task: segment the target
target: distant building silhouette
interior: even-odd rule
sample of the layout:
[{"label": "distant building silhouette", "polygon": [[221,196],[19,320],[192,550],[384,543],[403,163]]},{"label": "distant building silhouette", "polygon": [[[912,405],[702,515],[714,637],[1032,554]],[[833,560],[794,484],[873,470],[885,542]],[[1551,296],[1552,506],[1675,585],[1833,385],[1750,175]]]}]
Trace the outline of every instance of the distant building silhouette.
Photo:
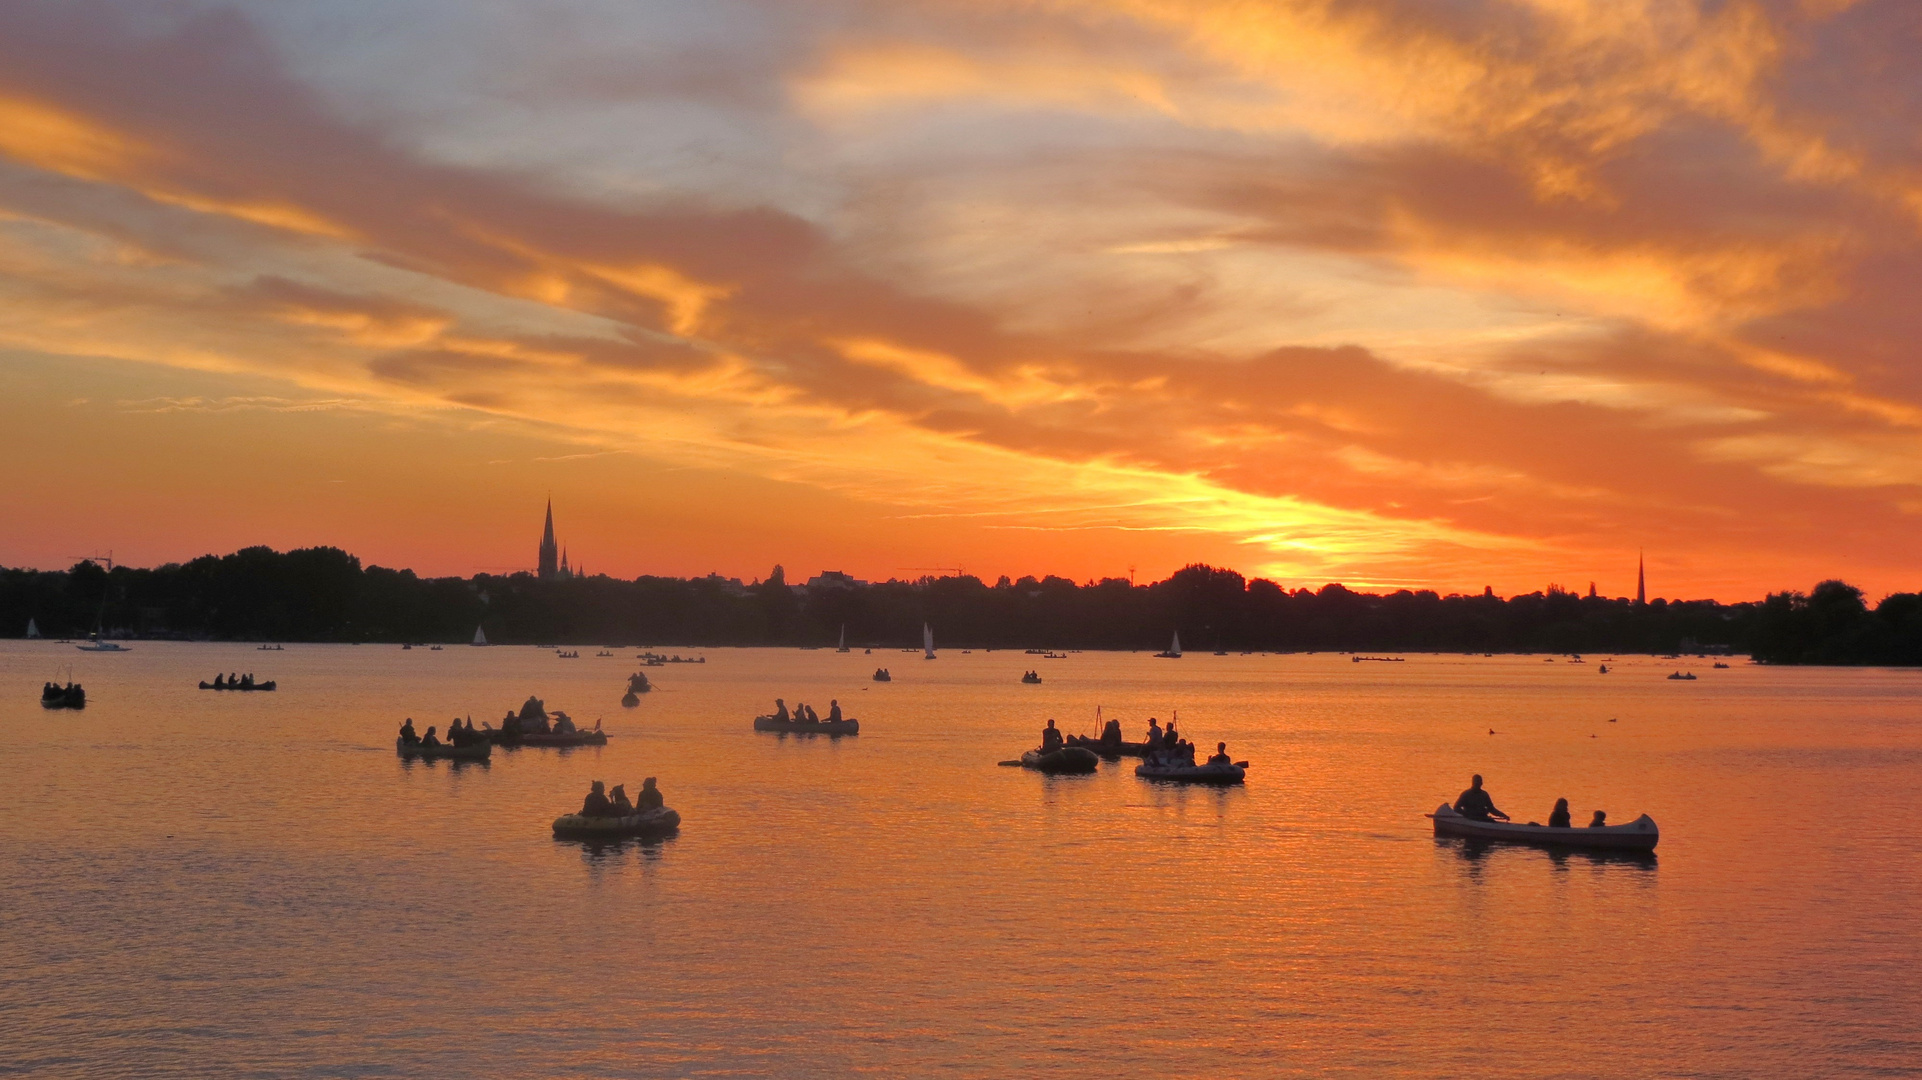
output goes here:
[{"label": "distant building silhouette", "polygon": [[1646,604],[1645,571],[1645,556],[1638,550],[1638,573],[1636,599],[1636,605],[1641,606]]},{"label": "distant building silhouette", "polygon": [[555,536],[551,501],[550,497],[547,506],[544,532],[539,551],[538,577],[543,580],[565,579],[576,576],[576,572],[570,569],[565,552],[558,548]]}]

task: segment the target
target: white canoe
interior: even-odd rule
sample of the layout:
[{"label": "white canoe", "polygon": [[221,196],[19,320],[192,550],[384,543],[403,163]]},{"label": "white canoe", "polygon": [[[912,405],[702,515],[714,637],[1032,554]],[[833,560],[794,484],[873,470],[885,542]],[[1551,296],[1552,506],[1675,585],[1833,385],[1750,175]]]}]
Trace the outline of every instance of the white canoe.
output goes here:
[{"label": "white canoe", "polygon": [[617,817],[590,817],[576,813],[564,815],[553,822],[553,833],[558,838],[588,839],[625,837],[663,834],[675,831],[680,823],[680,815],[670,808],[662,807]]},{"label": "white canoe", "polygon": [[1446,802],[1431,815],[1436,836],[1518,843],[1538,846],[1629,851],[1653,851],[1659,839],[1659,831],[1655,822],[1646,814],[1626,824],[1597,827],[1575,827],[1563,828],[1472,819],[1459,814]]},{"label": "white canoe", "polygon": [[1235,784],[1244,782],[1245,771],[1243,767],[1230,763],[1162,765],[1144,762],[1136,768],[1135,775],[1145,778],[1194,783]]}]

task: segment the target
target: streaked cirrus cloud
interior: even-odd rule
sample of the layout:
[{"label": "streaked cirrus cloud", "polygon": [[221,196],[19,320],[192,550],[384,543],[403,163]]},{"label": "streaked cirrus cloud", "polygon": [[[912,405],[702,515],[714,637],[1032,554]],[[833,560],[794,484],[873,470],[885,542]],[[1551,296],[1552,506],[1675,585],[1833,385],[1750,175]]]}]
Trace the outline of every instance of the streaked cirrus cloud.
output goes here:
[{"label": "streaked cirrus cloud", "polygon": [[[302,6],[179,2],[21,4],[0,19],[0,348],[289,383],[320,405],[482,433],[515,422],[561,445],[548,466],[605,455],[795,484],[869,513],[874,536],[935,518],[976,571],[1103,573],[1187,550],[1291,583],[1522,588],[1615,575],[1646,545],[1682,594],[1745,595],[1838,573],[1901,588],[1922,485],[1922,392],[1911,352],[1922,199],[1914,142],[1922,69],[1911,57],[1922,19],[1903,4],[1601,0],[1006,3]],[[1005,565],[1008,531],[1073,536],[1056,566]],[[708,540],[688,534],[680,552],[608,552],[599,569],[686,570]],[[269,399],[239,391],[172,407],[190,413]],[[404,502],[404,475],[372,496]]]}]

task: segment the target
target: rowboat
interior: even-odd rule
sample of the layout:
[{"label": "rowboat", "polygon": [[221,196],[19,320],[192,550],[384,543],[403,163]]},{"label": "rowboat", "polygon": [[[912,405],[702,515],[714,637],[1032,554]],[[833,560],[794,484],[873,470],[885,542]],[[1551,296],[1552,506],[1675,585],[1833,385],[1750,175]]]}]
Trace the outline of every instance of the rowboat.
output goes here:
[{"label": "rowboat", "polygon": [[1626,824],[1595,827],[1570,827],[1564,828],[1473,819],[1460,814],[1444,802],[1434,813],[1427,815],[1433,820],[1435,836],[1526,844],[1535,846],[1628,851],[1653,851],[1659,839],[1659,831],[1655,822],[1645,814]]},{"label": "rowboat", "polygon": [[1025,752],[1020,759],[1021,766],[1050,774],[1083,774],[1096,772],[1100,760],[1092,751],[1079,747],[1064,747],[1058,750],[1044,753],[1038,749]]},{"label": "rowboat", "polygon": [[681,816],[671,808],[661,807],[641,811],[620,817],[590,817],[577,813],[563,815],[553,822],[552,829],[555,837],[565,839],[595,839],[661,835],[677,831]]},{"label": "rowboat", "polygon": [[269,680],[255,684],[225,684],[217,685],[204,681],[199,681],[199,689],[204,690],[249,692],[264,691],[275,691],[277,687],[276,681]]},{"label": "rowboat", "polygon": [[838,721],[821,721],[812,723],[790,719],[783,721],[769,715],[756,716],[753,722],[754,730],[760,731],[801,734],[854,735],[859,733],[859,719],[849,718]]},{"label": "rowboat", "polygon": [[1151,748],[1147,742],[1106,742],[1097,738],[1079,735],[1071,735],[1066,738],[1067,745],[1086,749],[1105,757],[1145,757]]},{"label": "rowboat", "polygon": [[1245,777],[1245,767],[1233,763],[1178,764],[1159,764],[1151,762],[1145,762],[1136,768],[1135,773],[1138,777],[1165,781],[1212,784],[1243,784]]},{"label": "rowboat", "polygon": [[396,738],[396,752],[402,758],[468,760],[488,760],[491,754],[492,744],[486,741],[479,741],[458,747],[448,744],[429,746],[418,743],[410,743],[401,738]]}]

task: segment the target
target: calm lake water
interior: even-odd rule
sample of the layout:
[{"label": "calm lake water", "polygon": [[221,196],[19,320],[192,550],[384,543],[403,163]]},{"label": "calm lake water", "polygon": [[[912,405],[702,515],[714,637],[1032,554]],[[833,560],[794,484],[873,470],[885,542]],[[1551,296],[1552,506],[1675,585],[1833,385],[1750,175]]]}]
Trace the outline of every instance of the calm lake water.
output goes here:
[{"label": "calm lake water", "polygon": [[[1914,1075],[1922,1065],[1922,829],[1922,673],[1688,665],[1700,681],[1665,681],[1678,662],[1624,657],[1610,671],[1531,657],[1410,656],[1404,664],[1353,663],[1341,656],[974,655],[715,649],[705,665],[652,669],[658,689],[633,710],[617,705],[635,650],[563,660],[542,649],[140,644],[117,656],[18,641],[0,644],[0,1073],[46,1076],[483,1077],[959,1075],[1549,1077]],[[1151,714],[1253,763],[1245,789],[1182,789],[1137,780],[1131,762],[1068,779],[995,766],[1035,743],[1045,718],[1091,733],[1098,704],[1136,739]],[[1510,814],[1543,821],[1557,795],[1621,823],[1647,811],[1663,830],[1657,858],[1631,862],[1436,841],[1424,816],[1479,771]],[[605,749],[498,751],[487,765],[400,762],[391,747],[397,721],[497,720],[531,692],[614,735]],[[653,774],[685,823],[675,839],[598,848],[551,838],[550,820],[577,807],[590,779],[636,787]],[[747,724],[778,695],[859,716],[863,734],[838,740],[755,734]],[[92,700],[85,712],[42,711],[36,692],[70,665]],[[280,680],[275,694],[203,694],[194,684],[228,669]]]}]

